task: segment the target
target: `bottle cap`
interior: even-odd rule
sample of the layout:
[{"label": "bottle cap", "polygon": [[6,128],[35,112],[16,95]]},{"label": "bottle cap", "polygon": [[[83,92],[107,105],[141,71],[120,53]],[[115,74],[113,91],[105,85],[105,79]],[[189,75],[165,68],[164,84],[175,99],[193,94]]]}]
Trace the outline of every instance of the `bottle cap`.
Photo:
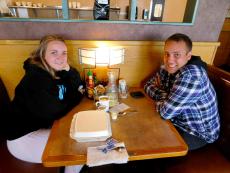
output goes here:
[{"label": "bottle cap", "polygon": [[89,70],[87,73],[87,76],[92,76],[93,75],[92,71]]}]

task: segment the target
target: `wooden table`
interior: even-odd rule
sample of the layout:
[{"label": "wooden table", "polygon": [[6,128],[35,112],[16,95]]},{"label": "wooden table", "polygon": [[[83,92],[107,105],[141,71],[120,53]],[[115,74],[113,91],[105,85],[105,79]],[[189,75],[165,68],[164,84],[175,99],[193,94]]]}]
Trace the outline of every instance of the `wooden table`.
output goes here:
[{"label": "wooden table", "polygon": [[[129,156],[129,160],[139,160],[159,158],[181,156],[186,155],[188,148],[184,141],[178,133],[170,121],[163,120],[156,111],[154,102],[149,98],[147,96],[143,98],[135,99],[129,95],[127,99],[122,99],[119,101],[129,105],[133,109],[137,110],[137,112],[128,114],[120,117],[116,120],[111,120],[112,132],[112,137],[125,143]],[[54,122],[48,141],[43,154],[42,161],[45,167],[54,167],[72,165],[85,164],[87,157],[87,147],[96,146],[104,144],[106,142],[93,142],[79,143],[69,137],[69,132],[70,126],[73,115],[77,112],[85,110],[90,110],[95,109],[94,101],[84,98],[81,103],[77,106],[64,117]]]}]

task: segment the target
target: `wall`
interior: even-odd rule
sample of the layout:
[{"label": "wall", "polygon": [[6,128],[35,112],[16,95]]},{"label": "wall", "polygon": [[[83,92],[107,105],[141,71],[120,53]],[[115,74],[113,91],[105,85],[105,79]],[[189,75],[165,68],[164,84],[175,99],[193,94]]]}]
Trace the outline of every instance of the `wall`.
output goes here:
[{"label": "wall", "polygon": [[182,32],[186,34],[190,35],[193,41],[217,41],[226,15],[229,7],[229,0],[200,0],[200,1],[194,26],[182,26],[160,25],[150,25],[128,24],[84,23],[74,23],[32,22],[0,22],[0,39],[40,39],[44,35],[53,33],[58,34],[64,35],[66,39],[85,40],[164,40],[173,33],[178,32]]},{"label": "wall", "polygon": [[[183,22],[184,15],[187,2],[187,0],[172,0],[174,1],[167,0],[169,1],[165,1],[165,5],[164,12],[162,20],[164,22]],[[176,8],[176,12],[175,14],[175,10]]]}]

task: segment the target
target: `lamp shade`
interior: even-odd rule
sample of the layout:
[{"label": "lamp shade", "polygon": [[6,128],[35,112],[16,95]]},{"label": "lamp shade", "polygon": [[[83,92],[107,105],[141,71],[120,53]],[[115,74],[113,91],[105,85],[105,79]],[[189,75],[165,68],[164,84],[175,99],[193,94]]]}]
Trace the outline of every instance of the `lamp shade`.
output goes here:
[{"label": "lamp shade", "polygon": [[79,48],[79,58],[80,64],[96,65],[96,53],[94,49],[88,48]]},{"label": "lamp shade", "polygon": [[84,64],[102,66],[109,66],[124,63],[124,48],[111,48],[105,47],[107,48],[80,48],[78,49],[79,53],[79,58],[80,64]]}]

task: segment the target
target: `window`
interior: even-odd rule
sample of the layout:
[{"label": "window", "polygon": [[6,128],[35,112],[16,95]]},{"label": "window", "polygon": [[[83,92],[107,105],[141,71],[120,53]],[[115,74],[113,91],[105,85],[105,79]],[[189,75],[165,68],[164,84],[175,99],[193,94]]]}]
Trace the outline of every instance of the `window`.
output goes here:
[{"label": "window", "polygon": [[[48,21],[71,22],[93,22],[116,23],[123,23],[158,24],[174,24],[189,25],[193,24],[195,19],[195,15],[199,0],[172,0],[174,1],[166,0],[144,0],[146,1],[138,0],[96,0],[103,4],[108,2],[110,4],[109,9],[109,16],[108,20],[95,20],[94,14],[94,4],[95,0],[51,0],[53,1],[45,0],[29,0],[29,2],[22,0],[0,0],[0,21]],[[6,10],[2,9],[1,10],[3,2],[8,3]],[[177,13],[175,13],[175,9],[177,9]],[[7,14],[7,8],[9,12]]]}]

